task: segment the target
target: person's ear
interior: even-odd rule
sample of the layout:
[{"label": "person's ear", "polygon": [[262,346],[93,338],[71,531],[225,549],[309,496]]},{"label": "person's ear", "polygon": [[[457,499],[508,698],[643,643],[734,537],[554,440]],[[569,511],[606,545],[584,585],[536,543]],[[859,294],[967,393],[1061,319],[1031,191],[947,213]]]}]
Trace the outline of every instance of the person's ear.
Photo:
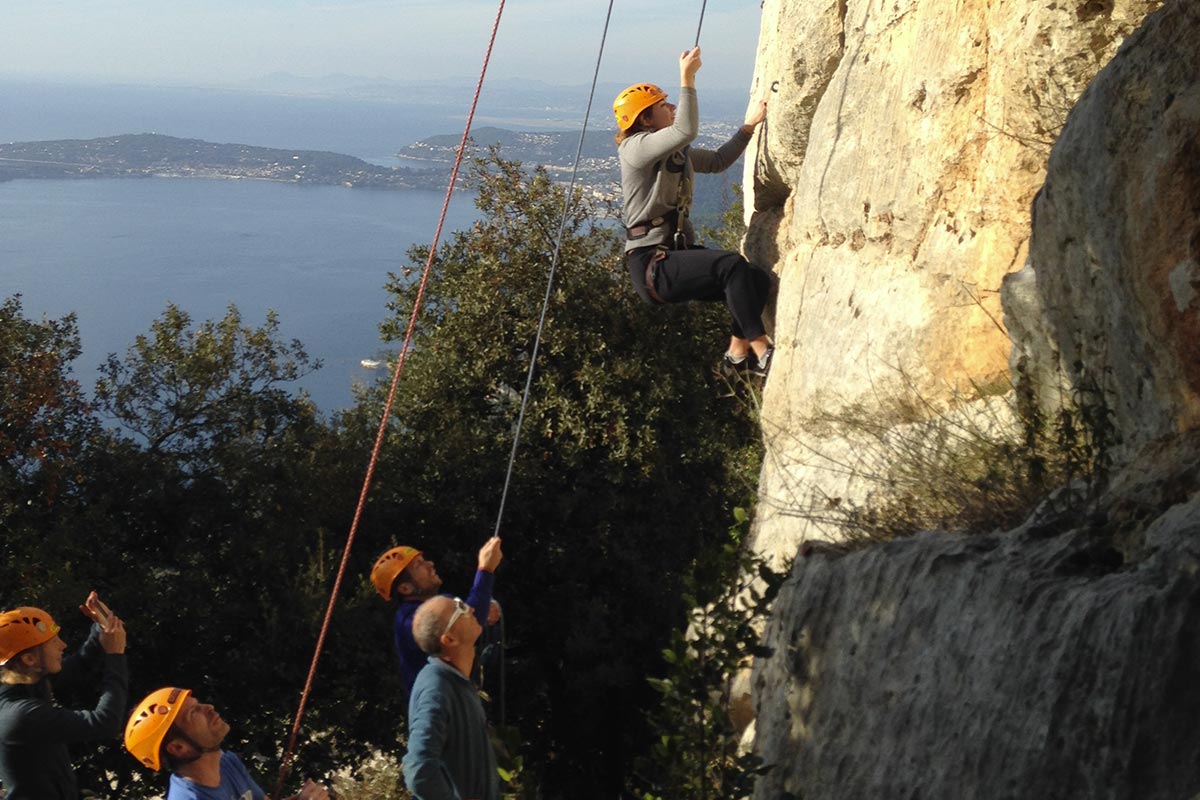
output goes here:
[{"label": "person's ear", "polygon": [[173,758],[179,758],[187,755],[187,745],[181,740],[176,737],[164,743],[164,749],[167,754]]},{"label": "person's ear", "polygon": [[402,597],[413,594],[415,592],[415,588],[414,584],[408,581],[402,581],[396,585],[395,594]]}]

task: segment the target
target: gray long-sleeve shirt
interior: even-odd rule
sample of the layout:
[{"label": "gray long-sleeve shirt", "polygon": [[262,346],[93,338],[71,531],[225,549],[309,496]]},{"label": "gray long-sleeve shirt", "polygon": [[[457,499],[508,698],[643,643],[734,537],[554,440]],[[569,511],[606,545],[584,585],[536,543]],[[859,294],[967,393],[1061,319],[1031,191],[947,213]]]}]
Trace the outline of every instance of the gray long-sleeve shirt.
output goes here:
[{"label": "gray long-sleeve shirt", "polygon": [[[631,135],[618,146],[623,198],[623,222],[629,228],[664,216],[676,209],[680,210],[679,228],[691,243],[695,234],[687,217],[691,205],[693,172],[718,173],[730,167],[745,150],[751,137],[740,129],[716,151],[688,147],[700,131],[696,89],[681,87],[675,121],[670,127]],[[670,244],[670,225],[654,226],[645,237],[626,241],[626,252],[643,246]]]}]

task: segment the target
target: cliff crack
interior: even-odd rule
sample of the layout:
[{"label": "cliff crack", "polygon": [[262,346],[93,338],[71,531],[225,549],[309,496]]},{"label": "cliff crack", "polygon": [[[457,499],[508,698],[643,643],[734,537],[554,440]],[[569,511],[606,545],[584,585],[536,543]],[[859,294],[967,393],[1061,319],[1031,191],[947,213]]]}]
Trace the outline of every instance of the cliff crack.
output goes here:
[{"label": "cliff crack", "polygon": [[837,4],[837,8],[840,26],[839,43],[839,47],[841,54],[845,54],[846,44],[846,22],[848,14],[848,0],[838,0]]}]

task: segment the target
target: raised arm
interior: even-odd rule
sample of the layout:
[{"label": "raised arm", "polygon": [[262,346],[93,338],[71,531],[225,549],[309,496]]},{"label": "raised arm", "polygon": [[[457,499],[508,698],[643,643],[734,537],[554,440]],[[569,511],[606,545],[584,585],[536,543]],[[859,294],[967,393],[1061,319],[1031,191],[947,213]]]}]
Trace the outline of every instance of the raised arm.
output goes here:
[{"label": "raised arm", "polygon": [[715,151],[692,148],[689,153],[693,169],[700,173],[713,173],[722,172],[734,163],[745,150],[755,130],[766,119],[766,103],[762,101],[751,103],[743,124],[726,143]]},{"label": "raised arm", "polygon": [[494,583],[494,573],[502,560],[501,539],[497,536],[493,536],[483,545],[478,554],[477,569],[473,584],[466,600],[473,610],[477,620],[483,627],[487,628]]},{"label": "raised arm", "polygon": [[106,653],[105,657],[105,669],[101,682],[101,693],[96,706],[90,710],[72,710],[60,708],[42,700],[23,700],[20,729],[9,734],[22,742],[52,741],[69,742],[116,738],[122,728],[128,692],[128,672],[124,654]]},{"label": "raised arm", "polygon": [[98,597],[93,590],[79,608],[83,614],[93,621],[88,637],[76,653],[64,659],[61,672],[54,678],[54,683],[60,686],[69,684],[80,680],[86,668],[99,661],[107,654],[124,654],[126,642],[126,632],[122,620],[114,614]]},{"label": "raised arm", "polygon": [[699,133],[698,103],[695,86],[695,76],[701,65],[700,48],[696,47],[682,53],[680,60],[680,94],[675,118],[672,125],[653,132],[631,136],[620,145],[619,152],[622,159],[633,167],[643,167],[660,160],[667,155],[689,145]]}]

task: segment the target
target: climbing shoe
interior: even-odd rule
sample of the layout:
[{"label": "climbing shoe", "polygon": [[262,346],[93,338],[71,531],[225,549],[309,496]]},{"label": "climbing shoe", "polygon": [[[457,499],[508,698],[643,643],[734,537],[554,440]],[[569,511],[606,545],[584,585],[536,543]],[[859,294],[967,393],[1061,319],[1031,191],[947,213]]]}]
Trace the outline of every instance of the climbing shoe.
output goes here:
[{"label": "climbing shoe", "polygon": [[740,382],[745,376],[754,361],[752,354],[736,357],[727,351],[716,366],[714,372],[717,377],[727,382]]},{"label": "climbing shoe", "polygon": [[769,346],[763,355],[755,360],[750,369],[750,373],[765,380],[769,372],[773,356],[774,350],[774,346]]},{"label": "climbing shoe", "polygon": [[723,366],[727,371],[738,372],[743,371],[750,366],[750,359],[746,353],[740,356],[735,356],[727,350],[723,357]]}]

